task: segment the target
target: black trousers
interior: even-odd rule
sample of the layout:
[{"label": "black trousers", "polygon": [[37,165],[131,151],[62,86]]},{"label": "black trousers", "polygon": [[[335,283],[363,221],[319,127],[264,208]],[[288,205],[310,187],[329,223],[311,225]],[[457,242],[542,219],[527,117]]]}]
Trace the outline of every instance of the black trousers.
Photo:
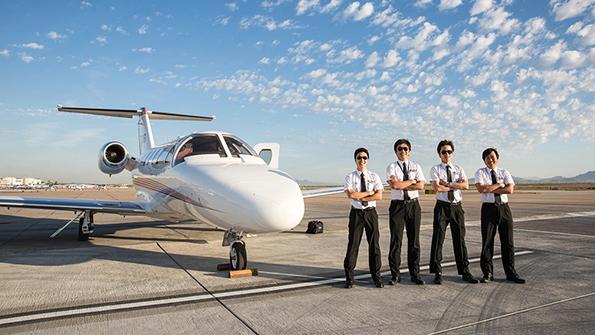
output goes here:
[{"label": "black trousers", "polygon": [[392,200],[389,209],[389,225],[391,236],[390,241],[389,262],[392,278],[400,274],[401,252],[403,233],[404,228],[406,228],[408,243],[407,253],[408,255],[408,267],[411,277],[417,277],[419,273],[420,253],[420,244],[419,240],[421,219],[421,208],[418,201],[405,202],[396,200]]},{"label": "black trousers", "polygon": [[465,232],[464,211],[461,204],[452,205],[449,203],[441,201],[437,201],[434,209],[433,230],[430,260],[430,273],[442,273],[441,263],[442,259],[442,252],[447,226],[450,224],[453,245],[458,274],[460,275],[469,271],[468,268],[469,263],[467,249],[465,243]]},{"label": "black trousers", "polygon": [[378,216],[375,208],[364,210],[359,210],[352,207],[349,216],[349,232],[347,250],[344,262],[345,275],[347,281],[353,281],[355,267],[357,262],[358,253],[363,231],[365,230],[366,235],[369,246],[368,250],[369,258],[369,267],[373,280],[380,280],[381,258],[381,253],[379,243],[379,239]]},{"label": "black trousers", "polygon": [[481,209],[481,219],[482,249],[480,263],[481,268],[484,275],[489,273],[493,274],[493,257],[494,243],[496,232],[499,232],[500,237],[502,260],[503,265],[506,276],[516,276],[516,272],[514,266],[514,252],[513,229],[513,218],[508,204],[496,205],[492,203],[483,203]]}]

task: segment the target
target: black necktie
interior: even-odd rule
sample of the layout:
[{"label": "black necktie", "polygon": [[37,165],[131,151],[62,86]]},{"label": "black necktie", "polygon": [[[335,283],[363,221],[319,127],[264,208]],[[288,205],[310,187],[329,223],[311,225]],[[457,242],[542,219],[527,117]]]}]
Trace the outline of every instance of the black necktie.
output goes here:
[{"label": "black necktie", "polygon": [[[365,178],[363,171],[361,174],[360,184],[361,186],[361,192],[366,192],[367,190]],[[362,201],[362,206],[367,206],[368,204],[368,202],[366,201]]]},{"label": "black necktie", "polygon": [[[403,181],[409,180],[409,178],[407,166],[405,162],[404,161],[402,165],[403,177]],[[407,190],[403,190],[403,197],[405,201],[410,200],[410,198]]]},{"label": "black necktie", "polygon": [[[496,171],[492,170],[491,171],[492,184],[494,185],[498,183],[495,172]],[[495,204],[501,204],[501,195],[497,193],[494,193],[495,200]]]},{"label": "black necktie", "polygon": [[[446,167],[447,178],[447,182],[450,184],[452,181],[452,177],[449,164]],[[448,193],[448,201],[452,203],[454,200],[454,190],[449,190]]]}]

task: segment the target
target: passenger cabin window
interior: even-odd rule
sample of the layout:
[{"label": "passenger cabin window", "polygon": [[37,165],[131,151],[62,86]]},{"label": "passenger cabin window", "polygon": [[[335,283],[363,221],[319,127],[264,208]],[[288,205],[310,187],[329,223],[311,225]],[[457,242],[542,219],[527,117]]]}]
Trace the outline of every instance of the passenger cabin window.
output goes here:
[{"label": "passenger cabin window", "polygon": [[256,154],[252,148],[247,144],[241,140],[235,137],[228,136],[224,136],[225,141],[229,149],[232,156],[235,157],[240,157],[240,155],[247,155],[256,156]]},{"label": "passenger cabin window", "polygon": [[217,154],[221,157],[225,157],[227,156],[223,147],[217,135],[216,134],[200,135],[195,136],[182,145],[176,157],[175,163],[176,165],[182,162],[185,157],[196,155]]}]

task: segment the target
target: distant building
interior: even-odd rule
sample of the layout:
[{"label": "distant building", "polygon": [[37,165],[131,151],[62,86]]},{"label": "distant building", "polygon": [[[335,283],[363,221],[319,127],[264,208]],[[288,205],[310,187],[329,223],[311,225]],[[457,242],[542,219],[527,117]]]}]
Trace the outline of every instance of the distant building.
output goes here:
[{"label": "distant building", "polygon": [[11,177],[0,177],[0,187],[4,188],[27,187],[35,187],[43,185],[43,183],[41,179],[34,178],[30,177],[21,178]]}]

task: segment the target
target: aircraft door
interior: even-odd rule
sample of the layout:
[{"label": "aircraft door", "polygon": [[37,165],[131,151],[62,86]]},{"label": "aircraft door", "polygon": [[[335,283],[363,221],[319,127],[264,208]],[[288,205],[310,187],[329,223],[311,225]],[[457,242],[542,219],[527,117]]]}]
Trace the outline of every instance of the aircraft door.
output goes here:
[{"label": "aircraft door", "polygon": [[259,143],[254,146],[254,150],[256,151],[257,155],[261,157],[268,165],[270,167],[275,169],[279,169],[279,155],[280,145],[277,143]]}]

